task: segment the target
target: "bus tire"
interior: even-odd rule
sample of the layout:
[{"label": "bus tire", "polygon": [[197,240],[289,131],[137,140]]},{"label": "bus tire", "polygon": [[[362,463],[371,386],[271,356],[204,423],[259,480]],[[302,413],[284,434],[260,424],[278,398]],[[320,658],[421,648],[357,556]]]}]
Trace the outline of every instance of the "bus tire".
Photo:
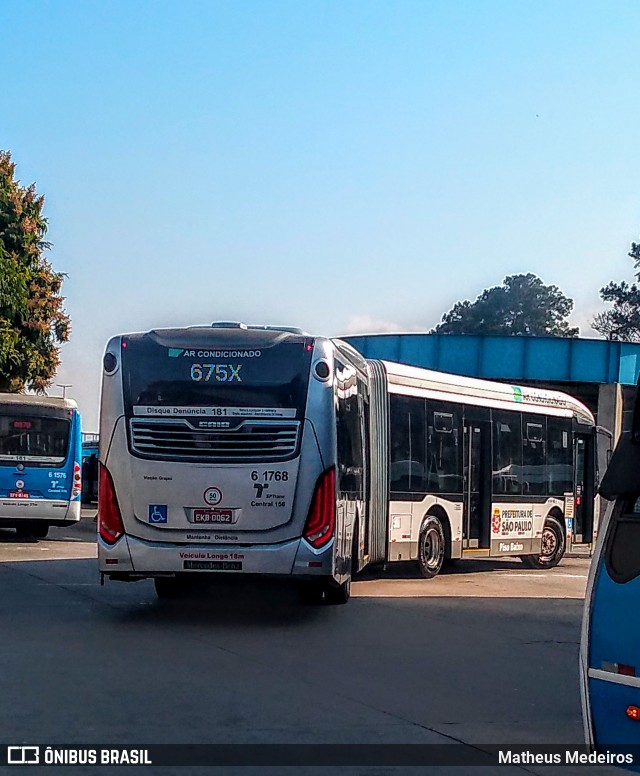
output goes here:
[{"label": "bus tire", "polygon": [[351,559],[351,577],[354,578],[359,571],[359,538],[358,523],[356,520],[353,537]]},{"label": "bus tire", "polygon": [[328,605],[344,605],[350,600],[351,578],[351,574],[350,572],[347,578],[342,584],[337,584],[329,582],[325,588],[325,603]]},{"label": "bus tire", "polygon": [[319,605],[323,602],[324,594],[324,586],[320,580],[313,580],[302,583],[299,589],[300,600],[304,605],[315,606]]},{"label": "bus tire", "polygon": [[180,597],[184,593],[185,589],[184,580],[178,577],[156,577],[154,580],[154,585],[156,594],[159,599],[172,599]]},{"label": "bus tire", "polygon": [[564,555],[566,548],[566,539],[564,527],[560,519],[555,515],[548,515],[544,524],[542,540],[542,551],[540,555],[533,555],[521,556],[521,559],[528,568],[540,569],[546,569],[556,567]]},{"label": "bus tire", "polygon": [[39,538],[43,539],[47,536],[49,529],[49,525],[46,523],[42,523],[39,521],[33,521],[26,521],[16,526],[16,531],[17,537],[22,539],[33,538]]},{"label": "bus tire", "polygon": [[34,523],[31,530],[31,535],[36,538],[43,539],[47,537],[49,530],[49,524],[40,522]]},{"label": "bus tire", "polygon": [[444,562],[445,548],[445,532],[441,521],[438,516],[432,514],[427,516],[421,530],[418,545],[418,556],[417,561],[420,572],[424,578],[434,578],[440,571]]}]

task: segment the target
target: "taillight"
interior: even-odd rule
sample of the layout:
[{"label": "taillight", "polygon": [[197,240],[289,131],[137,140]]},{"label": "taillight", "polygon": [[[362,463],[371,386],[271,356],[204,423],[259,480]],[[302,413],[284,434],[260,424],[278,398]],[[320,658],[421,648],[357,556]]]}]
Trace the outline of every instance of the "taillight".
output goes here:
[{"label": "taillight", "polygon": [[81,467],[79,463],[75,461],[74,466],[74,470],[72,492],[71,496],[73,500],[74,499],[81,495],[82,482],[81,471]]},{"label": "taillight", "polygon": [[335,485],[335,469],[331,468],[322,473],[317,481],[305,527],[303,537],[315,548],[320,548],[329,542],[333,536],[335,525],[336,502]]},{"label": "taillight", "polygon": [[107,544],[114,544],[124,533],[124,528],[112,478],[105,465],[99,464],[99,471],[98,496],[98,529],[101,537]]}]

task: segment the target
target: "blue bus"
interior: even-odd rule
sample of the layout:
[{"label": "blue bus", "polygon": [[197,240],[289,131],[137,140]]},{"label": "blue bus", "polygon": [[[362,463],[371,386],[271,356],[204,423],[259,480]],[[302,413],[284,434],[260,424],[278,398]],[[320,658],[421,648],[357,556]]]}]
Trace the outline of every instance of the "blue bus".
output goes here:
[{"label": "blue bus", "polygon": [[81,457],[81,421],[75,400],[16,394],[0,394],[0,527],[15,528],[19,537],[46,538],[50,525],[63,526],[78,522],[81,515],[81,492],[82,480]]},{"label": "blue bus", "polygon": [[[616,447],[599,489],[601,495],[610,502],[602,522],[588,580],[583,622],[580,655],[580,674],[585,740],[597,752],[640,745],[640,621],[637,614],[640,609],[640,390],[636,397],[631,427],[623,433]],[[626,762],[616,763],[640,773],[640,758],[628,754]]]},{"label": "blue bus", "polygon": [[99,446],[99,435],[96,433],[89,433],[83,432],[82,437],[82,494],[81,499],[83,504],[91,505],[98,502],[98,468]]}]

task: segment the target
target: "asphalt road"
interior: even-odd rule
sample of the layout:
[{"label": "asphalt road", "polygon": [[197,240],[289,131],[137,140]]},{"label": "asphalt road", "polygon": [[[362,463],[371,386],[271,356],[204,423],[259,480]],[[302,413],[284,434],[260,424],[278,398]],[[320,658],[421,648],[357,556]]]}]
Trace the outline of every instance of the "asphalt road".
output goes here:
[{"label": "asphalt road", "polygon": [[[416,578],[409,567],[390,569],[380,578],[365,578],[354,585],[354,597],[347,607],[302,608],[293,590],[277,584],[218,581],[187,600],[158,602],[150,582],[99,584],[95,560],[94,523],[89,518],[73,529],[53,529],[47,541],[20,543],[9,530],[0,531],[0,601],[3,653],[0,672],[0,727],[4,743],[138,746],[155,743],[461,743],[469,744],[582,744],[577,665],[581,610],[589,558],[568,558],[557,570],[533,573],[517,561],[461,562],[449,572],[429,581]],[[474,767],[473,774],[585,773],[584,768]],[[339,769],[344,774],[416,773],[416,769],[357,767]],[[188,774],[205,770],[150,767],[135,772]],[[236,770],[240,773],[281,774],[285,768]],[[467,769],[434,767],[428,773],[463,773]],[[593,767],[589,773],[622,774],[618,769]],[[287,769],[291,773],[321,773],[311,766]],[[73,773],[106,771],[75,767]]]}]

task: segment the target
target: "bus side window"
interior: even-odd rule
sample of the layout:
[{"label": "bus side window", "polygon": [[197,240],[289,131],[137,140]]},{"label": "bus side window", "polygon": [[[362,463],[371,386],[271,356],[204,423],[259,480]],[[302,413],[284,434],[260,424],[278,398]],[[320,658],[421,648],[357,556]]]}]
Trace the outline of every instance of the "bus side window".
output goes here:
[{"label": "bus side window", "polygon": [[493,487],[494,493],[502,495],[522,494],[522,449],[521,420],[520,413],[498,411],[492,410],[493,428]]},{"label": "bus side window", "polygon": [[547,495],[547,479],[545,461],[544,441],[546,436],[546,420],[545,416],[523,415],[522,422],[523,440],[523,489],[525,494],[538,495]]},{"label": "bus side window", "polygon": [[610,530],[605,553],[605,561],[607,570],[612,580],[620,584],[624,584],[640,576],[640,498],[634,497],[625,503],[621,510],[614,519],[614,523]]},{"label": "bus side window", "polygon": [[390,399],[390,489],[392,494],[423,493],[425,488],[425,400],[420,398],[399,396],[391,394]]},{"label": "bus side window", "polygon": [[357,387],[358,385],[355,373],[336,363],[336,405],[338,476],[338,489],[343,492],[357,493],[358,497],[362,498],[363,472],[363,442],[362,438]]},{"label": "bus side window", "polygon": [[550,496],[562,497],[565,492],[573,492],[573,454],[571,424],[570,418],[563,418],[549,417],[547,421],[547,440],[548,462],[547,468],[548,486],[548,492]]},{"label": "bus side window", "polygon": [[462,492],[462,449],[460,442],[461,411],[455,405],[444,407],[428,402],[427,418],[428,422],[427,455],[427,487],[429,492],[458,493]]}]

